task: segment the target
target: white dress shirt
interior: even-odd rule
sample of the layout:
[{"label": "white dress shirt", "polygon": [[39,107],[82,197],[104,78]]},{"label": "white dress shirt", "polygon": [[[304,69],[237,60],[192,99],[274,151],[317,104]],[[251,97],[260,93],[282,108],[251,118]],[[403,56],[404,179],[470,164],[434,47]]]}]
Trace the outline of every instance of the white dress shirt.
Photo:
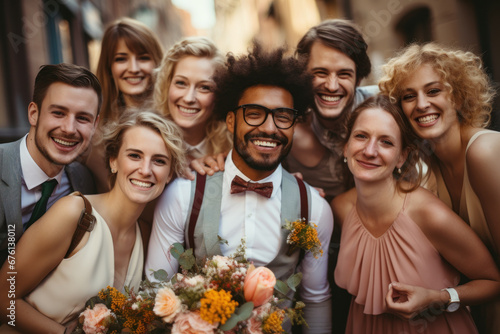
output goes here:
[{"label": "white dress shirt", "polygon": [[71,185],[64,169],[64,167],[59,174],[52,178],[46,175],[44,171],[38,166],[31,156],[27,148],[27,136],[25,136],[21,142],[20,147],[20,157],[22,173],[21,200],[21,208],[23,225],[25,225],[29,220],[36,204],[41,197],[41,184],[50,179],[55,179],[58,183],[49,199],[47,206],[47,210],[60,198],[67,195],[71,192]]},{"label": "white dress shirt", "polygon": [[193,146],[184,141],[184,144],[185,148],[188,155],[193,158],[196,159],[204,157],[209,154],[208,153],[208,142],[206,138],[204,138],[201,142]]},{"label": "white dress shirt", "polygon": [[[230,184],[236,174],[246,181],[250,180],[233,164],[230,151],[225,163],[222,187],[221,214],[218,236],[229,242],[221,244],[222,255],[229,255],[233,254],[244,238],[246,243],[246,257],[257,266],[265,266],[273,260],[278,253],[281,242],[281,220],[280,216],[281,206],[281,191],[282,169],[281,165],[269,176],[259,182],[273,182],[273,192],[269,199],[252,191],[248,191],[236,194],[230,194]],[[178,178],[170,184],[161,196],[156,207],[153,226],[145,269],[148,276],[152,277],[152,270],[166,269],[170,277],[178,271],[178,262],[170,253],[170,246],[176,242],[184,244],[186,223],[187,217],[190,210],[191,185],[189,180]],[[298,269],[303,275],[301,294],[301,301],[317,303],[330,299],[330,291],[327,278],[328,260],[328,248],[333,228],[333,216],[329,205],[319,194],[316,190],[311,189],[311,199],[310,220],[318,225],[317,230],[324,254],[316,260],[311,253],[307,252]]]}]

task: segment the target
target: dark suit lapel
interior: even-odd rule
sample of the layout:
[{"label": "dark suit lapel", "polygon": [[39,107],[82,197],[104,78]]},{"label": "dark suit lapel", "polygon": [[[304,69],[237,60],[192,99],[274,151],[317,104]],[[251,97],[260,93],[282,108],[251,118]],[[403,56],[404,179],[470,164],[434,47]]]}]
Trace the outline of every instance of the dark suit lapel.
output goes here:
[{"label": "dark suit lapel", "polygon": [[69,181],[71,185],[72,191],[79,191],[83,194],[87,195],[96,193],[94,179],[90,171],[86,167],[81,164],[77,162],[73,162],[65,167],[65,171],[68,177]]}]

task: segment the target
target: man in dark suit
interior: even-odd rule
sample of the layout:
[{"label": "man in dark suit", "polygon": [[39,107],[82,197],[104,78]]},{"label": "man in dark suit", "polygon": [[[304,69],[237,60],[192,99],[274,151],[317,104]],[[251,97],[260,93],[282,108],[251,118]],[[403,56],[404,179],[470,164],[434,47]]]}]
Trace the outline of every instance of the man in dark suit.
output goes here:
[{"label": "man in dark suit", "polygon": [[27,135],[17,141],[0,145],[0,265],[4,262],[8,255],[15,255],[15,244],[26,229],[58,199],[74,191],[78,191],[87,194],[96,192],[92,174],[82,165],[76,161],[88,148],[97,125],[100,105],[102,100],[100,83],[93,73],[82,67],[70,64],[59,64],[57,65],[46,65],[41,68],[35,80],[33,99],[28,108],[28,116],[31,127]]}]

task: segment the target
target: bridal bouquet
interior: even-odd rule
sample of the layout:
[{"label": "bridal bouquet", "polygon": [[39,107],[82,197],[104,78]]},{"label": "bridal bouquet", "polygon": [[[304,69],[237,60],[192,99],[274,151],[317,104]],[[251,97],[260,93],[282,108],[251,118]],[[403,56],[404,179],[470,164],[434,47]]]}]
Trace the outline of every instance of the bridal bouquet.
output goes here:
[{"label": "bridal bouquet", "polygon": [[87,302],[87,308],[80,316],[76,333],[190,333],[266,334],[284,333],[283,325],[286,320],[294,324],[305,324],[302,310],[305,304],[296,301],[293,307],[284,307],[293,303],[286,301],[286,294],[297,287],[302,277],[300,273],[294,274],[285,282],[277,281],[272,271],[265,267],[255,267],[244,259],[244,245],[233,256],[214,256],[207,259],[201,264],[197,264],[191,248],[185,251],[181,244],[174,244],[171,250],[172,255],[178,259],[183,272],[176,274],[169,282],[166,272],[162,270],[153,273],[158,282],[143,281],[138,290],[125,288],[124,294],[109,286]]}]

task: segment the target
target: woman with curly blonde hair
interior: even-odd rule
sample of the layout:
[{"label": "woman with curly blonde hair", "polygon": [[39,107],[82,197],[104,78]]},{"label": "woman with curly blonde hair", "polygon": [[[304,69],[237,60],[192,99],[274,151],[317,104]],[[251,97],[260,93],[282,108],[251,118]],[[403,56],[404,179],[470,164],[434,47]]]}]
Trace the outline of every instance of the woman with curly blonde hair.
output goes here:
[{"label": "woman with curly blonde hair", "polygon": [[163,114],[172,119],[182,128],[187,151],[190,159],[226,152],[231,148],[232,143],[230,135],[224,122],[217,120],[213,112],[214,106],[214,92],[215,86],[212,77],[217,66],[222,66],[224,61],[223,56],[211,40],[203,37],[189,37],[181,40],[170,48],[163,59],[157,75],[157,80],[155,86],[154,98],[156,109],[160,110]]},{"label": "woman with curly blonde hair", "polygon": [[[499,257],[500,237],[500,217],[497,212],[500,201],[500,174],[497,169],[500,164],[500,136],[498,132],[484,129],[490,121],[491,104],[495,94],[479,57],[470,52],[448,49],[435,43],[422,45],[413,44],[406,48],[384,66],[385,75],[378,84],[382,93],[390,96],[392,100],[400,105],[418,136],[425,141],[420,152],[426,158],[436,179],[438,196],[463,219],[467,222],[487,246],[498,265],[500,261]],[[476,321],[481,333],[500,333],[500,302],[498,298],[494,304],[484,305],[475,314],[484,318]]]}]

